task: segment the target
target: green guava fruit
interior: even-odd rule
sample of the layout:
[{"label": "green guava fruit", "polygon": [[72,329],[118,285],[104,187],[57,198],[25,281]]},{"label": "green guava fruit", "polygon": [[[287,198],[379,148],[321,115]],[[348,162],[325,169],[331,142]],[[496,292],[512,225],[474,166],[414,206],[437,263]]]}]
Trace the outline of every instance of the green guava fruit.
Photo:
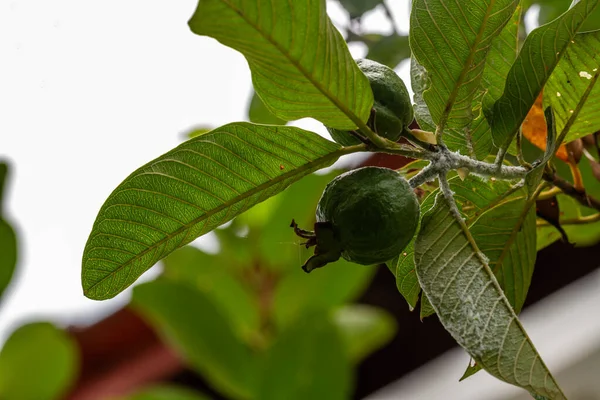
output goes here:
[{"label": "green guava fruit", "polygon": [[[357,64],[368,79],[374,96],[373,111],[367,125],[381,136],[393,141],[397,141],[405,129],[413,120],[414,114],[409,93],[402,79],[390,68],[377,62],[366,59],[358,59]],[[327,127],[328,132],[337,143],[347,146],[362,143],[359,139],[350,132]]]},{"label": "green guava fruit", "polygon": [[364,167],[344,173],[331,181],[326,187],[319,201],[316,211],[316,222],[313,231],[301,230],[292,220],[292,226],[298,236],[308,239],[306,247],[315,246],[315,252],[302,267],[306,273],[342,258],[352,262],[364,265],[378,264],[388,261],[401,253],[411,240],[416,232],[420,211],[418,200],[409,183],[394,170],[378,167]]}]

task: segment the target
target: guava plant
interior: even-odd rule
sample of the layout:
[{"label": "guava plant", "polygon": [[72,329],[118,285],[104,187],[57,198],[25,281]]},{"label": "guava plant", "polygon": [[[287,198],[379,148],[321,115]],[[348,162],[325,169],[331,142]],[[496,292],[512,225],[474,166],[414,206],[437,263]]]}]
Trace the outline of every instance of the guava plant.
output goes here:
[{"label": "guava plant", "polygon": [[[316,246],[316,267],[346,254],[349,260],[363,260],[362,253],[398,236],[393,255],[382,251],[382,258],[364,258],[365,263],[386,263],[395,276],[398,288],[413,309],[421,300],[421,315],[436,314],[446,329],[474,360],[466,376],[482,368],[499,379],[527,390],[536,398],[566,399],[516,316],[523,305],[531,279],[536,252],[536,232],[549,228],[568,239],[564,225],[596,224],[599,220],[600,202],[586,191],[572,146],[560,147],[600,130],[600,118],[595,108],[600,92],[595,85],[600,74],[600,31],[577,33],[599,1],[579,0],[553,21],[532,31],[523,41],[522,6],[518,0],[413,0],[410,21],[411,68],[414,105],[394,74],[374,72],[369,61],[353,61],[343,38],[327,17],[325,0],[287,1],[243,1],[201,0],[188,25],[194,33],[211,37],[242,53],[248,62],[255,91],[268,110],[282,122],[311,117],[323,123],[330,132],[337,132],[338,144],[301,128],[240,122],[228,124],[189,140],[136,170],[114,190],[100,210],[83,253],[82,284],[86,297],[103,300],[117,295],[163,257],[248,210],[315,171],[330,165],[344,155],[361,152],[380,152],[400,155],[418,160],[401,172],[421,195],[419,208],[405,205],[388,219],[377,216],[398,206],[397,202],[415,195],[403,185],[377,185],[378,179],[358,179],[348,184],[330,209],[327,190],[323,197],[323,212],[314,233],[295,227],[294,231]],[[555,198],[562,207],[571,201],[569,218],[536,220],[536,201]],[[528,160],[522,135],[533,126],[544,133],[541,156]],[[555,155],[562,148],[573,178],[561,177]],[[338,222],[332,220],[345,202],[357,205]],[[396,143],[397,132],[391,132],[394,118],[401,120],[399,133],[407,139]],[[375,191],[375,202],[350,201]],[[410,129],[408,116],[414,114],[420,129]],[[543,124],[531,122],[536,111]],[[585,157],[597,150],[597,140]]]}]

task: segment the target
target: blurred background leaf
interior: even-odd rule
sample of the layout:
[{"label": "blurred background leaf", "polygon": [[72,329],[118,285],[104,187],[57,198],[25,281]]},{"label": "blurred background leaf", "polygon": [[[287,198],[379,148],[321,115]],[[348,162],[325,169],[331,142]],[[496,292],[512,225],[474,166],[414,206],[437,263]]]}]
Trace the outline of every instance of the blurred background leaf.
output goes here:
[{"label": "blurred background leaf", "polygon": [[61,399],[76,379],[78,367],[78,350],[75,343],[68,334],[49,323],[41,322],[24,325],[14,331],[5,344],[0,353],[0,398],[4,400],[48,400]]},{"label": "blurred background leaf", "polygon": [[8,178],[9,168],[7,162],[0,162],[0,299],[13,277],[17,262],[17,252],[18,252],[16,235],[11,225],[4,218],[3,208],[5,199],[4,196]]},{"label": "blurred background leaf", "polygon": [[256,360],[248,347],[238,340],[230,322],[220,309],[202,292],[186,284],[159,279],[155,281],[136,286],[133,292],[132,305],[141,312],[173,348],[187,360],[191,366],[208,379],[213,386],[234,399],[254,398],[256,371]]},{"label": "blurred background leaf", "polygon": [[300,400],[313,399],[344,400],[349,398],[352,388],[352,378],[351,369],[343,342],[338,330],[326,313],[309,313],[284,330],[267,354],[256,398],[262,400]]},{"label": "blurred background leaf", "polygon": [[347,352],[350,361],[355,364],[359,363],[370,354],[382,347],[392,339],[396,333],[397,328],[395,318],[384,310],[371,306],[354,304],[344,306],[334,311],[332,317],[334,323],[338,328]]},{"label": "blurred background leaf", "polygon": [[119,400],[210,400],[210,398],[205,395],[195,391],[181,387],[164,385],[158,385],[145,388],[136,393],[129,396],[119,398]]},{"label": "blurred background leaf", "polygon": [[259,321],[258,306],[254,298],[242,284],[240,279],[235,279],[235,275],[229,271],[226,258],[222,256],[223,251],[215,255],[206,253],[192,246],[186,246],[173,253],[164,260],[164,276],[178,283],[190,285],[201,292],[218,307],[225,318],[232,324],[234,333],[242,339],[249,340],[259,327]]}]

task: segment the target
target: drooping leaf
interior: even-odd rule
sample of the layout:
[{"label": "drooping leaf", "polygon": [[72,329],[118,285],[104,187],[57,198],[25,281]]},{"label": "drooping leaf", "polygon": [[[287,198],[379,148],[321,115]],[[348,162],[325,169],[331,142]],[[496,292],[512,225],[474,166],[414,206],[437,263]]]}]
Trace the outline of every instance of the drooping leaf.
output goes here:
[{"label": "drooping leaf", "polygon": [[210,400],[210,398],[203,394],[183,387],[164,385],[158,385],[145,388],[134,394],[120,398],[118,400]]},{"label": "drooping leaf", "polygon": [[444,327],[478,364],[495,377],[509,383],[522,387],[531,392],[554,399],[565,399],[564,395],[537,352],[493,275],[483,256],[478,254],[459,224],[453,217],[445,200],[439,196],[433,209],[424,216],[415,246],[415,255],[419,281]]},{"label": "drooping leaf", "polygon": [[600,72],[600,31],[594,31],[577,34],[563,56],[550,77],[545,88],[544,105],[552,106],[555,112],[557,133],[560,134],[570,118],[575,118],[568,131],[565,142],[569,142],[600,130],[600,111],[598,107],[600,100],[600,87],[597,83]]},{"label": "drooping leaf", "polygon": [[[164,276],[169,279],[192,286],[203,293],[220,311],[232,325],[236,334],[242,338],[247,339],[259,330],[259,320],[258,305],[256,301],[242,284],[233,274],[226,264],[226,259],[219,254],[212,255],[190,246],[186,246],[174,252],[164,259]],[[227,250],[222,248],[222,252]]]},{"label": "drooping leaf", "polygon": [[267,354],[259,385],[257,399],[266,400],[295,400],[316,399],[343,400],[349,398],[351,389],[351,375],[350,364],[340,334],[326,313],[308,314],[283,331]]},{"label": "drooping leaf", "polygon": [[427,71],[431,84],[423,94],[434,122],[442,127],[456,128],[460,129],[470,124],[473,118],[472,101],[477,92],[482,77],[488,51],[492,41],[509,21],[518,4],[518,0],[474,1],[453,2],[425,0],[415,0],[412,4],[410,23],[410,45],[415,58]]},{"label": "drooping leaf", "polygon": [[268,109],[276,116],[287,121],[308,117],[315,118],[330,127],[347,130],[355,128],[368,120],[373,102],[373,98],[369,83],[352,58],[344,40],[327,16],[325,1],[313,0],[297,2],[273,1],[248,2],[240,0],[201,0],[188,25],[194,33],[213,37],[225,45],[240,51],[246,58],[251,69],[253,86]]},{"label": "drooping leaf", "polygon": [[298,128],[232,123],[186,142],[135,171],[116,188],[101,208],[85,248],[83,257],[82,282],[85,296],[95,299],[106,299],[114,296],[134,282],[140,275],[169,253],[226,222],[258,203],[276,194],[305,175],[332,164],[344,151],[337,144],[327,141],[316,134]]},{"label": "drooping leaf", "polygon": [[525,301],[532,278],[536,257],[536,235],[535,208],[530,206],[527,211],[527,190],[523,187],[510,194],[511,186],[508,181],[485,180],[471,176],[465,180],[452,179],[450,183],[459,207],[463,210],[468,224],[475,241],[488,260],[488,264],[498,281],[515,312],[519,313]]},{"label": "drooping leaf", "polygon": [[582,0],[574,3],[571,8],[559,18],[548,24],[533,30],[526,39],[508,75],[505,88],[501,98],[496,101],[491,108],[484,110],[492,129],[494,144],[498,147],[507,148],[533,104],[580,27],[587,17],[597,5],[598,0]]},{"label": "drooping leaf", "polygon": [[254,90],[252,90],[251,100],[250,101],[248,111],[248,117],[251,122],[261,124],[282,125],[286,125],[287,122],[279,118],[272,114]]},{"label": "drooping leaf", "polygon": [[215,388],[236,399],[254,398],[255,390],[257,363],[249,349],[238,340],[231,325],[215,304],[208,299],[206,295],[185,284],[163,280],[158,280],[137,286],[133,292],[132,305],[142,313],[164,338],[191,366],[205,377]]},{"label": "drooping leaf", "polygon": [[17,264],[17,253],[18,251],[16,235],[12,227],[3,217],[3,211],[5,187],[8,173],[8,164],[0,161],[0,298],[11,281]]},{"label": "drooping leaf", "polygon": [[388,313],[382,309],[364,305],[349,305],[336,310],[333,314],[333,318],[334,324],[338,327],[349,358],[354,364],[358,364],[363,359],[374,351],[383,346],[394,337],[397,328],[394,318]]},{"label": "drooping leaf", "polygon": [[0,398],[8,400],[38,400],[42,399],[55,400],[62,399],[77,377],[78,359],[78,352],[77,347],[73,339],[63,331],[48,323],[32,323],[20,327],[12,333],[0,352]]},{"label": "drooping leaf", "polygon": [[[297,266],[288,272],[277,286],[274,294],[273,307],[273,317],[278,326],[283,327],[288,326],[303,315],[309,310],[327,310],[340,305],[356,297],[366,289],[376,270],[374,266],[365,266],[352,263],[342,259],[335,262],[310,274],[306,274],[300,267],[306,258],[299,258]],[[301,253],[306,257],[310,256],[308,251]]]}]

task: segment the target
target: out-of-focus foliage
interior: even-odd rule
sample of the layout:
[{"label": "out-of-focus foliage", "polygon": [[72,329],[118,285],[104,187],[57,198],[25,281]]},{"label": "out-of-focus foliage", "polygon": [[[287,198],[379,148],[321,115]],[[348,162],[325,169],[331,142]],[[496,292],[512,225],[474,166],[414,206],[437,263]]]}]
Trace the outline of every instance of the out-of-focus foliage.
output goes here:
[{"label": "out-of-focus foliage", "polygon": [[78,352],[75,342],[63,331],[48,323],[32,323],[21,327],[14,331],[0,352],[0,398],[4,400],[56,400],[61,399],[77,377],[78,365]]},{"label": "out-of-focus foliage", "polygon": [[200,393],[185,388],[173,386],[161,385],[156,386],[151,386],[143,389],[131,395],[125,397],[121,397],[114,400],[210,400],[210,398]]},{"label": "out-of-focus foliage", "polygon": [[3,212],[5,190],[9,169],[7,162],[0,162],[0,298],[9,284],[13,276],[17,262],[17,240],[15,232],[10,223],[6,220]]}]

